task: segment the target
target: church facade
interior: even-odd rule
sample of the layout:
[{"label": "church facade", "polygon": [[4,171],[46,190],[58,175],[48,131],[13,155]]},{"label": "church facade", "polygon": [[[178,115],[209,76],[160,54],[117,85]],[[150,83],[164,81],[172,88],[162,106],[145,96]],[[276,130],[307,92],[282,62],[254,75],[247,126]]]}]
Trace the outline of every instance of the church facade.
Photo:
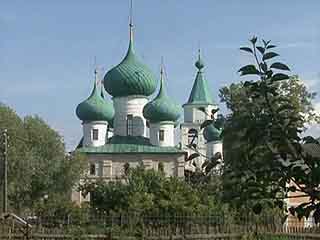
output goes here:
[{"label": "church facade", "polygon": [[[83,137],[76,150],[86,154],[89,162],[87,177],[93,180],[102,179],[109,181],[120,179],[124,176],[125,167],[134,167],[141,164],[147,169],[161,170],[168,176],[184,177],[186,169],[193,171],[203,163],[207,157],[211,157],[218,152],[222,153],[221,130],[217,129],[212,125],[201,130],[201,123],[212,118],[210,113],[218,107],[213,101],[203,70],[205,66],[201,58],[200,51],[195,66],[197,72],[190,95],[187,102],[181,105],[173,101],[166,91],[163,64],[160,73],[160,81],[157,81],[155,76],[147,66],[139,60],[134,50],[133,31],[133,26],[130,20],[129,46],[125,57],[121,62],[106,73],[102,81],[98,80],[96,70],[92,93],[87,99],[79,104],[76,109],[76,115],[82,121]],[[72,196],[74,201],[81,202],[81,193],[74,192]],[[199,153],[198,157],[191,161],[186,161],[188,156],[195,152]],[[159,83],[159,91],[153,99],[148,99],[154,94]],[[105,97],[106,93],[112,97],[112,101],[108,101]],[[196,149],[191,148],[192,143],[197,145]],[[184,113],[184,119],[182,119],[182,113]]]}]

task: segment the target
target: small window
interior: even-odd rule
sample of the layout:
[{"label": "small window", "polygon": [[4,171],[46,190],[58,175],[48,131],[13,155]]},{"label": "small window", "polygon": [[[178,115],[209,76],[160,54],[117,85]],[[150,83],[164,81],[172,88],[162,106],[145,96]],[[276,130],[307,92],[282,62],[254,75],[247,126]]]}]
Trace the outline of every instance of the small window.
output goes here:
[{"label": "small window", "polygon": [[123,168],[124,172],[124,175],[127,176],[128,176],[130,169],[130,164],[127,162],[126,162],[123,167],[124,169]]},{"label": "small window", "polygon": [[90,164],[90,175],[96,175],[96,165],[94,164]]},{"label": "small window", "polygon": [[159,162],[158,165],[158,171],[164,173],[164,164],[161,162]]},{"label": "small window", "polygon": [[192,130],[191,128],[188,132],[188,142],[189,146],[191,144],[198,144],[198,132],[197,130],[192,128]]},{"label": "small window", "polygon": [[164,130],[159,130],[159,141],[164,141]]},{"label": "small window", "polygon": [[92,136],[93,140],[98,140],[98,138],[99,134],[98,129],[93,129],[92,132]]},{"label": "small window", "polygon": [[131,115],[127,115],[127,136],[132,136],[133,134],[133,115],[129,114]]}]

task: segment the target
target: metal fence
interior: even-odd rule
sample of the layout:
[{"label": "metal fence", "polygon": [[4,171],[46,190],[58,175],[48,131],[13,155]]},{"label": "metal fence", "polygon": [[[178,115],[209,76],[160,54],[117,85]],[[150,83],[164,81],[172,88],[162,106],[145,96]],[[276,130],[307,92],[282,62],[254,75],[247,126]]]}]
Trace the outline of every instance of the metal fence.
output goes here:
[{"label": "metal fence", "polygon": [[30,225],[22,225],[11,219],[2,220],[0,223],[0,240],[18,239],[21,240],[26,239],[43,240],[92,239],[96,240],[105,239],[111,240],[112,239],[148,239],[152,240],[161,239],[188,239],[192,240],[201,239],[273,239],[320,239],[320,228],[316,227],[293,226],[289,227],[277,219],[260,217],[252,219],[241,218],[236,221],[229,221],[227,216],[150,216],[128,215],[110,215],[106,216],[89,216],[77,218],[66,217],[64,218],[35,218],[27,220]]}]

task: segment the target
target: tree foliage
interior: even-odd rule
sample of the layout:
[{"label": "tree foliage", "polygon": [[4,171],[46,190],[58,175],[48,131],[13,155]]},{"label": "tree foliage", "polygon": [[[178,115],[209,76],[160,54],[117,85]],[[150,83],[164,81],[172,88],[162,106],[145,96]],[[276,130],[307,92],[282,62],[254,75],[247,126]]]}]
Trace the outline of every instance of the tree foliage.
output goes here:
[{"label": "tree foliage", "polygon": [[222,214],[225,209],[215,196],[215,194],[209,194],[201,188],[195,188],[187,183],[182,179],[173,177],[169,178],[165,176],[162,172],[157,172],[153,170],[146,170],[141,166],[130,169],[129,173],[124,181],[107,182],[87,183],[82,186],[81,190],[86,193],[91,193],[91,200],[92,208],[105,213],[115,212],[132,213],[143,215],[180,215],[203,214],[209,214],[210,212],[216,214]]},{"label": "tree foliage", "polygon": [[315,93],[310,93],[296,75],[290,77],[287,73],[290,69],[286,64],[272,61],[280,54],[274,52],[275,45],[271,45],[269,41],[262,40],[260,46],[255,36],[250,41],[252,46],[239,48],[252,56],[254,62],[239,69],[240,76],[256,76],[256,80],[250,80],[221,89],[221,99],[231,112],[227,118],[224,131],[224,158],[225,162],[224,179],[225,199],[232,199],[234,203],[243,204],[249,201],[254,201],[253,210],[258,213],[262,208],[262,202],[269,200],[280,207],[284,207],[283,200],[288,197],[288,193],[296,190],[310,197],[310,201],[290,211],[295,214],[300,217],[307,216],[314,210],[314,217],[319,211],[319,180],[313,177],[319,173],[318,167],[319,156],[312,156],[304,150],[304,144],[312,142],[318,144],[313,137],[302,138],[301,133],[305,130],[306,124],[311,121],[320,121],[315,113],[312,104]]},{"label": "tree foliage", "polygon": [[[0,105],[0,130],[7,129],[9,137],[8,166],[8,191],[10,210],[20,213],[27,211],[34,211],[40,202],[43,201],[45,196],[50,199],[61,200],[61,202],[70,200],[70,192],[75,183],[79,180],[81,174],[85,166],[85,161],[84,157],[78,154],[72,155],[66,154],[64,143],[60,135],[46,124],[39,116],[28,116],[22,119],[11,109],[4,105]],[[3,159],[3,151],[1,151],[1,159]]]}]

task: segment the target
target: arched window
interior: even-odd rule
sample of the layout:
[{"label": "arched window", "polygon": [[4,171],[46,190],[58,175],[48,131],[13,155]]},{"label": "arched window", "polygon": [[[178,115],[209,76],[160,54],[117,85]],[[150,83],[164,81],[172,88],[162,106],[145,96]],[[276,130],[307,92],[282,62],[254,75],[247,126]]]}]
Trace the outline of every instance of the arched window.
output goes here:
[{"label": "arched window", "polygon": [[189,146],[191,144],[198,144],[198,132],[197,130],[192,128],[193,129],[189,129],[188,134],[188,142]]},{"label": "arched window", "polygon": [[160,129],[159,132],[159,141],[164,141],[164,139],[165,131],[162,129]]},{"label": "arched window", "polygon": [[99,138],[99,130],[97,129],[92,129],[92,139],[94,140],[98,140]]},{"label": "arched window", "polygon": [[133,116],[134,115],[130,114],[128,115],[127,116],[127,136],[132,136],[133,134]]},{"label": "arched window", "polygon": [[91,175],[96,175],[96,164],[90,164],[90,168],[89,173]]}]

